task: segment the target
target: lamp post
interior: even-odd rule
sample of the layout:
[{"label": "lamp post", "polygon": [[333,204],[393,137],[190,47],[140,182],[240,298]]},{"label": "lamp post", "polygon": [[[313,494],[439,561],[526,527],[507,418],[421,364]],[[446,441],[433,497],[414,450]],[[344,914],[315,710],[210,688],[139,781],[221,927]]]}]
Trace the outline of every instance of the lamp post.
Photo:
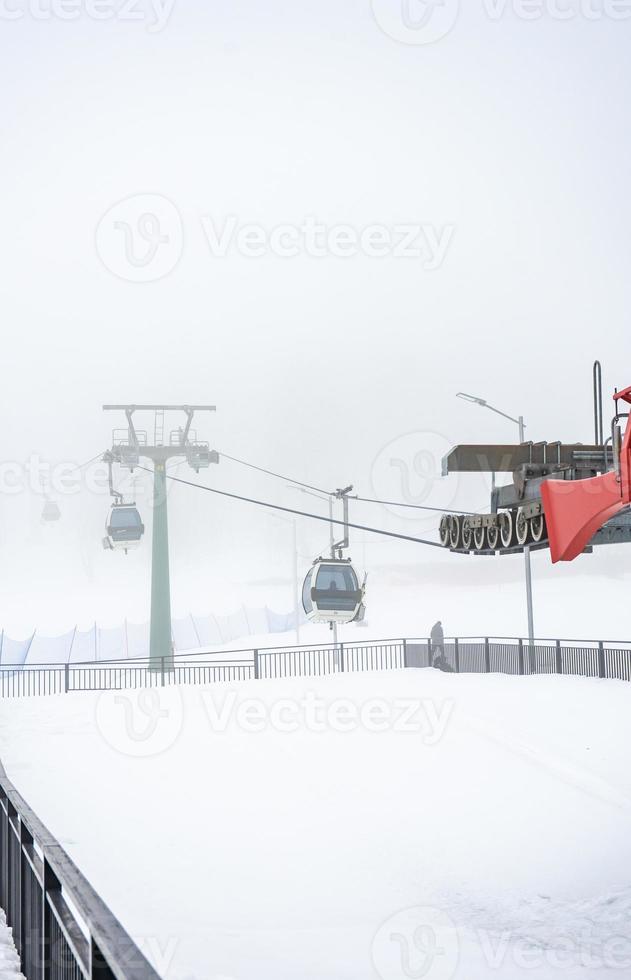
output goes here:
[{"label": "lamp post", "polygon": [[[529,642],[532,646],[534,640],[534,623],[531,562],[530,547],[526,546],[524,550],[528,627]],[[469,402],[486,408],[518,425],[520,444],[525,442],[525,428],[524,417],[521,415],[516,418],[504,412],[489,404],[486,400],[463,392],[458,392],[457,397]],[[493,474],[493,488],[495,485],[495,474]]]}]

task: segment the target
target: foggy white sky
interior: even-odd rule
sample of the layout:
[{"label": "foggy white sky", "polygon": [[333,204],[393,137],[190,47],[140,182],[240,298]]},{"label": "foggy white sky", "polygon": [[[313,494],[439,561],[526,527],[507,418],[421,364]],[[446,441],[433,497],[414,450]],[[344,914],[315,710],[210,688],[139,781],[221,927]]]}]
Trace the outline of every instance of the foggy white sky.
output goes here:
[{"label": "foggy white sky", "polygon": [[[353,484],[368,496],[384,478],[399,498],[404,489],[389,464],[391,443],[410,460],[425,444],[511,440],[511,424],[454,399],[457,390],[470,390],[527,419],[530,438],[591,439],[591,363],[598,356],[605,364],[605,393],[629,383],[629,49],[631,20],[588,19],[577,0],[572,20],[560,21],[550,12],[529,23],[510,10],[494,21],[481,2],[467,2],[449,35],[432,44],[401,44],[378,26],[369,0],[211,4],[176,1],[164,29],[155,32],[151,4],[136,5],[144,20],[92,20],[42,16],[45,0],[6,0],[0,7],[23,14],[14,21],[0,15],[2,182],[2,460],[22,462],[35,452],[52,461],[82,462],[108,446],[112,424],[100,410],[105,401],[215,402],[218,414],[197,426],[215,448],[319,485]],[[99,549],[107,498],[87,494],[60,501],[65,520],[53,529],[39,524],[40,501],[28,493],[0,498],[0,620],[10,621],[16,610],[30,624],[147,614],[147,549],[126,561]],[[171,506],[174,607],[182,612],[239,601],[238,583],[286,574],[288,529],[259,513],[177,488]],[[453,231],[440,269],[428,270],[419,257],[245,256],[232,249],[224,258],[211,255],[202,222],[220,227],[232,216],[240,225],[301,226],[310,216],[328,228],[415,225]],[[131,282],[111,272],[99,251],[98,226],[117,201],[152,194],[172,202],[184,233],[176,268],[157,281]],[[301,506],[309,500],[274,482],[224,462],[207,477],[219,486]],[[431,502],[479,507],[488,495],[482,479],[433,489]],[[436,555],[409,544],[367,548],[367,562],[436,563]],[[355,517],[422,536],[437,525],[366,507]],[[326,540],[326,528],[301,526],[301,551],[312,553]],[[619,567],[619,555],[597,560],[602,571]],[[220,582],[232,582],[229,599],[220,596]]]}]

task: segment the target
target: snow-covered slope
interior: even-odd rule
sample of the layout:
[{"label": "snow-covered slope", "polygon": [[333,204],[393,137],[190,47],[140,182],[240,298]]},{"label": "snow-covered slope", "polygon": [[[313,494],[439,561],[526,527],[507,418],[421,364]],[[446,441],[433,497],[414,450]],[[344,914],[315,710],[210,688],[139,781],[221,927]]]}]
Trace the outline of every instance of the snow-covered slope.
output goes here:
[{"label": "snow-covered slope", "polygon": [[0,755],[11,778],[168,980],[405,980],[406,976],[464,980],[567,977],[594,980],[631,971],[631,775],[628,759],[631,736],[631,684],[560,677],[455,676],[424,670],[256,682],[230,686],[82,695],[2,703]]}]

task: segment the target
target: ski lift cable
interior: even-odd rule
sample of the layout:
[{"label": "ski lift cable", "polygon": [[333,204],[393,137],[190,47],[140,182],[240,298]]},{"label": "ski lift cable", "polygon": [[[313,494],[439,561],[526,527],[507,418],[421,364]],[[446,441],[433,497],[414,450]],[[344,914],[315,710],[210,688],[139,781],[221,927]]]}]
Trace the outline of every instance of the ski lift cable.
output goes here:
[{"label": "ski lift cable", "polygon": [[400,507],[435,512],[443,514],[448,510],[452,514],[456,514],[470,516],[481,516],[470,510],[458,510],[451,508],[444,508],[393,501],[388,501],[352,495],[348,498],[360,502],[364,502],[386,506]]},{"label": "ski lift cable", "polygon": [[285,482],[329,496],[331,492],[321,488],[293,479],[270,470],[237,458],[221,452],[220,451],[219,456],[263,473],[282,480]]},{"label": "ski lift cable", "polygon": [[103,458],[104,452],[99,452],[98,454],[85,462],[73,468],[77,470],[81,470],[88,466],[92,463]]},{"label": "ski lift cable", "polygon": [[[103,452],[99,452],[96,456],[94,456],[85,462],[84,463],[73,466],[72,469],[78,471],[84,469],[92,463],[103,458]],[[44,482],[44,478],[40,474],[40,485],[42,486],[42,490],[45,492]]]},{"label": "ski lift cable", "polygon": [[[402,534],[351,522],[347,524],[343,521],[299,510],[225,491],[166,474],[166,479],[182,484],[232,499],[250,503],[270,509],[292,514],[297,516],[347,527],[383,536],[425,545],[443,550],[443,546],[438,542]],[[147,467],[140,466],[139,468],[151,472]]]},{"label": "ski lift cable", "polygon": [[[440,508],[431,506],[367,498],[353,494],[349,499],[386,506],[393,506],[424,511],[443,513],[449,509],[449,513],[470,516],[477,516],[476,512],[469,510],[457,510],[447,507]],[[330,497],[331,492],[282,475],[248,462],[220,452],[219,456],[266,474],[283,480],[296,486],[315,491]]]},{"label": "ski lift cable", "polygon": [[[92,463],[95,462],[103,457],[103,453],[99,452],[98,454],[85,462],[84,463],[73,466],[73,470],[78,472],[84,469]],[[50,481],[46,482],[43,476],[41,474],[39,479],[42,495],[48,499],[50,494]]]}]

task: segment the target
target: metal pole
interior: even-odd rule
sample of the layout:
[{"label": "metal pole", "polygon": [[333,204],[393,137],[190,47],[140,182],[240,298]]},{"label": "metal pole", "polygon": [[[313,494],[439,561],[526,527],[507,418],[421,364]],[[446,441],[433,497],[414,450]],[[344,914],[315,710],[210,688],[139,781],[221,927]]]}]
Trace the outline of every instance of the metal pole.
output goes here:
[{"label": "metal pole", "polygon": [[[329,493],[329,507],[330,529],[330,554],[333,559],[336,557],[334,543],[335,545],[335,535],[333,521],[333,496]],[[331,626],[333,634],[334,652],[335,665],[337,666],[338,654],[338,628],[336,622],[332,622]]]},{"label": "metal pole", "polygon": [[331,558],[335,558],[335,550],[334,546],[335,538],[334,534],[333,515],[333,499],[332,495],[329,495],[329,507],[330,529],[330,554]]},{"label": "metal pole", "polygon": [[603,445],[604,441],[603,420],[602,374],[602,369],[600,361],[596,360],[593,367],[594,405],[595,445]]},{"label": "metal pole", "polygon": [[299,586],[298,563],[297,530],[297,522],[295,518],[292,522],[293,526],[293,568],[294,590],[295,634],[296,632],[296,644],[300,645],[300,609]]},{"label": "metal pole", "polygon": [[532,645],[534,641],[534,623],[531,564],[530,548],[526,547],[524,550],[526,585],[528,622],[528,631],[529,643]]},{"label": "metal pole", "polygon": [[[531,562],[530,547],[526,546],[524,549],[525,571],[527,603],[528,631],[529,644],[532,646],[534,639],[534,621]],[[525,433],[524,418],[520,415],[518,419],[519,433],[520,444],[525,441]]]},{"label": "metal pole", "polygon": [[154,473],[152,555],[150,643],[149,669],[159,671],[173,668],[170,592],[166,467],[165,462],[155,461]]}]

